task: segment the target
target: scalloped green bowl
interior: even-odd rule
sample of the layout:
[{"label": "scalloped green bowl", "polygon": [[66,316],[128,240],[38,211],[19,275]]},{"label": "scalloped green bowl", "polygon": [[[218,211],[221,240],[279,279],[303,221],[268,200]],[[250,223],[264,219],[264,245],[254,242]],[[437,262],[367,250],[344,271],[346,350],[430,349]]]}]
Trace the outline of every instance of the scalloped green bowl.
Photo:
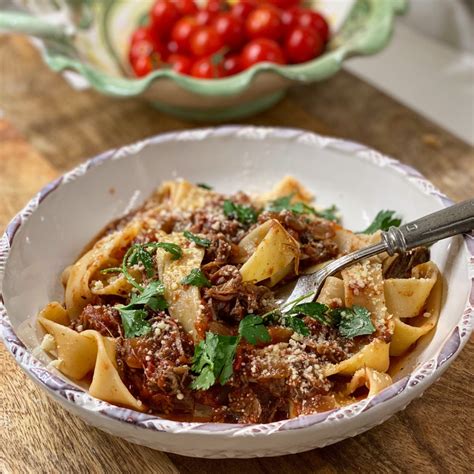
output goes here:
[{"label": "scalloped green bowl", "polygon": [[142,79],[133,78],[127,62],[128,40],[136,27],[145,18],[153,0],[16,0],[28,13],[0,12],[0,30],[19,31],[36,37],[35,44],[39,47],[48,66],[55,71],[74,71],[67,76],[75,86],[79,84],[90,86],[102,93],[119,97],[144,97],[164,112],[196,121],[220,121],[247,117],[270,107],[283,97],[289,86],[299,83],[310,83],[328,78],[340,69],[344,59],[351,56],[373,54],[383,49],[391,35],[395,16],[405,10],[407,0],[312,0],[312,7],[322,11],[329,20],[333,33],[326,52],[316,59],[302,64],[286,66],[262,63],[234,76],[220,79],[204,80],[181,75],[169,69],[158,70]]}]

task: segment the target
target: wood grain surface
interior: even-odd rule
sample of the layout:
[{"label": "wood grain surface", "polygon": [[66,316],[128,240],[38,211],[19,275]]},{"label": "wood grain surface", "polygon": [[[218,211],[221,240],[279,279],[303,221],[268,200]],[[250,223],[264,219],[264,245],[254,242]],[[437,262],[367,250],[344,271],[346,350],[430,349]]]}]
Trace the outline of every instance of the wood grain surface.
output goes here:
[{"label": "wood grain surface", "polygon": [[[52,402],[27,378],[0,343],[0,473],[120,473],[232,473],[397,472],[467,473],[473,471],[474,459],[472,444],[474,402],[472,362],[474,355],[474,345],[471,341],[443,377],[405,410],[371,431],[328,447],[296,455],[254,460],[203,460],[162,453],[126,442],[90,427]],[[148,105],[136,100],[118,100],[101,96],[92,91],[77,92],[72,90],[62,78],[48,70],[29,43],[18,36],[0,36],[0,139],[0,230],[43,184],[92,155],[167,130],[190,128],[197,125],[162,115]],[[453,199],[459,200],[474,195],[474,149],[353,76],[343,72],[324,83],[296,88],[276,107],[247,121],[252,124],[299,127],[320,133],[353,139],[378,149],[416,167]]]}]

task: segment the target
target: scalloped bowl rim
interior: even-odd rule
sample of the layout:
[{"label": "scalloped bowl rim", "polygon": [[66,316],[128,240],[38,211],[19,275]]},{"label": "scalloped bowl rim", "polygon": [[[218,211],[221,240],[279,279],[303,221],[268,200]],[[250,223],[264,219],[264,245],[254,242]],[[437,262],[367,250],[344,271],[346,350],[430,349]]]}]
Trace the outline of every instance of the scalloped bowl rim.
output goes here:
[{"label": "scalloped bowl rim", "polygon": [[[82,410],[120,422],[125,422],[147,430],[170,433],[191,433],[203,435],[225,435],[235,437],[256,437],[271,433],[309,428],[328,420],[332,422],[345,422],[344,413],[353,413],[358,416],[378,408],[385,402],[401,396],[407,387],[415,389],[404,398],[404,406],[440,377],[469,339],[474,321],[474,235],[464,235],[470,291],[466,305],[457,323],[433,358],[423,362],[410,373],[375,396],[347,406],[320,413],[264,424],[248,424],[244,425],[221,423],[178,422],[116,406],[91,397],[86,390],[72,384],[64,378],[51,371],[33,355],[16,334],[8,317],[3,298],[0,293],[0,334],[5,345],[22,368],[34,381],[48,392],[53,394],[65,405],[73,404]],[[415,169],[396,160],[355,142],[323,136],[298,129],[238,126],[226,126],[161,134],[125,147],[110,150],[88,160],[44,187],[39,192],[10,222],[0,240],[0,286],[5,275],[5,267],[14,237],[18,230],[46,197],[61,188],[61,184],[75,180],[106,161],[120,159],[130,155],[137,155],[145,146],[184,140],[201,140],[211,137],[221,137],[236,136],[251,140],[265,138],[292,139],[321,148],[326,147],[340,152],[351,153],[354,158],[371,162],[379,166],[385,166],[409,179],[426,194],[435,197],[444,207],[453,203]],[[365,152],[356,156],[355,152]]]}]

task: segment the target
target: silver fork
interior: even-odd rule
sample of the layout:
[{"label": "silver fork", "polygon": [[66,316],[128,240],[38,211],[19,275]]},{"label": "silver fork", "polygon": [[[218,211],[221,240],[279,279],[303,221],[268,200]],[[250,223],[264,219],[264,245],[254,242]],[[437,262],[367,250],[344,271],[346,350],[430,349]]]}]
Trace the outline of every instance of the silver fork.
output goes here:
[{"label": "silver fork", "polygon": [[392,227],[387,231],[382,233],[382,238],[381,242],[348,254],[330,263],[315,273],[299,277],[295,287],[282,307],[290,306],[292,302],[305,303],[314,300],[321,288],[326,278],[360,261],[387,251],[390,256],[396,253],[402,253],[422,245],[427,245],[458,234],[470,232],[474,229],[474,199],[470,199],[433,213],[399,227]]}]

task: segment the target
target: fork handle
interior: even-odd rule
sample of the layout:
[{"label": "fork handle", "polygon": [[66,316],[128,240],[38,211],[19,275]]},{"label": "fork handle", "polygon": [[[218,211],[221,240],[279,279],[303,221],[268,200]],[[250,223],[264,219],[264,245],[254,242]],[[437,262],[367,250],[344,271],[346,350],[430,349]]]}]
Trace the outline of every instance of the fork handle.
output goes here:
[{"label": "fork handle", "polygon": [[433,213],[404,225],[397,228],[392,226],[387,232],[382,232],[382,238],[386,246],[388,255],[396,253],[404,252],[418,246],[430,244],[443,239],[451,237],[458,234],[470,232],[474,229],[474,199],[470,199]]}]

